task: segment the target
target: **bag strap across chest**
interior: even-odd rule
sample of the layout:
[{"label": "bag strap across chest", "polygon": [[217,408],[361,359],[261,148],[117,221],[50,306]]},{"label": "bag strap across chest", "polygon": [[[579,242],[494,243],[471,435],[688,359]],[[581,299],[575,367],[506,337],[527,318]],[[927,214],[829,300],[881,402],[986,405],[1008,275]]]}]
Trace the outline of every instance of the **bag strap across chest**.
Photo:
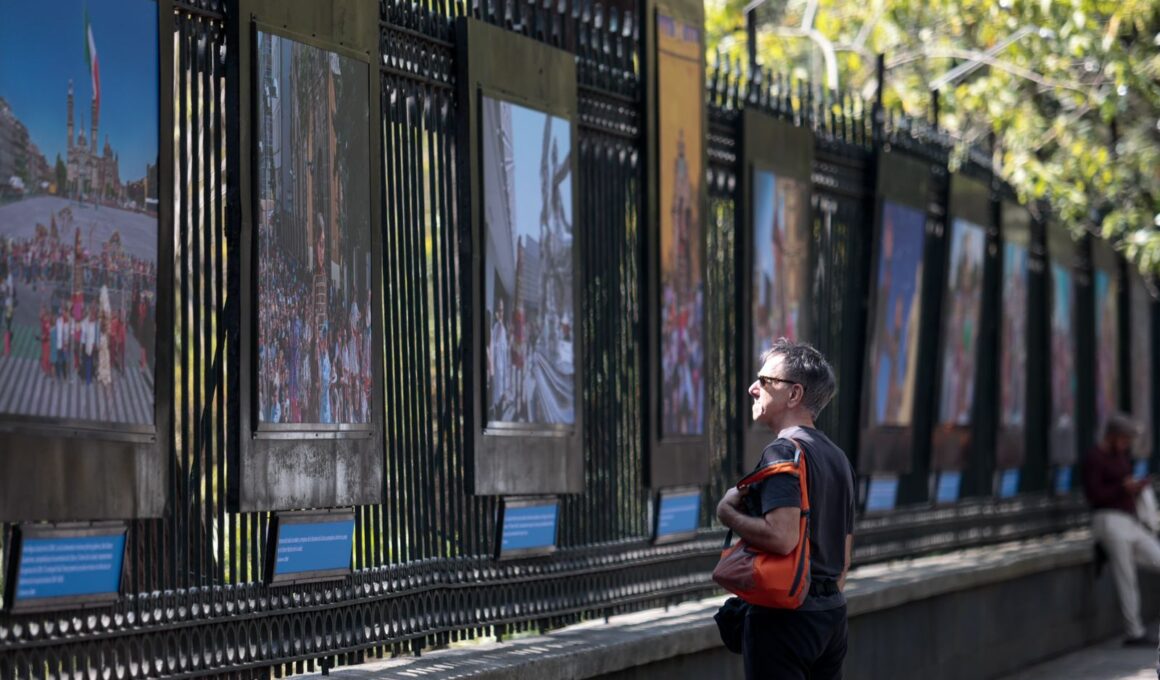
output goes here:
[{"label": "bag strap across chest", "polygon": [[789,474],[799,478],[801,490],[801,508],[803,512],[808,513],[810,508],[807,480],[807,472],[806,455],[803,447],[797,439],[789,438],[796,448],[793,459],[772,462],[760,467],[744,477],[736,484],[738,488],[755,484],[777,474]]}]

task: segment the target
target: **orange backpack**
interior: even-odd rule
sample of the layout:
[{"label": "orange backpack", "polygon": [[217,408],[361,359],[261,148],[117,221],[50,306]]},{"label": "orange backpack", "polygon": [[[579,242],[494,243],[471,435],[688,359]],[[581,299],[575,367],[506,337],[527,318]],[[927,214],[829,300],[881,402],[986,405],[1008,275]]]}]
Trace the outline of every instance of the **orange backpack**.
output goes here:
[{"label": "orange backpack", "polygon": [[730,547],[733,531],[728,531],[721,558],[713,573],[713,579],[724,588],[751,604],[770,608],[797,609],[805,600],[810,584],[810,561],[809,528],[810,508],[806,470],[806,459],[801,444],[792,439],[796,449],[793,461],[779,461],[763,466],[737,482],[738,488],[751,485],[777,474],[790,474],[799,478],[801,490],[801,513],[798,544],[788,555],[769,554],[753,548],[744,539]]}]

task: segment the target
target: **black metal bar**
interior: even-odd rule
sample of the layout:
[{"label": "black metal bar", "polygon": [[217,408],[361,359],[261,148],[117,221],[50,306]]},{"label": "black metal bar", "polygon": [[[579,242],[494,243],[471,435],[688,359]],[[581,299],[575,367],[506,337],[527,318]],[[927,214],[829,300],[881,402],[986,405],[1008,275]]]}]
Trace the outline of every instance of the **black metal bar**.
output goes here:
[{"label": "black metal bar", "polygon": [[[181,378],[176,383],[175,402],[182,444],[175,447],[176,461],[171,467],[175,482],[173,504],[174,529],[170,537],[176,557],[169,583],[173,587],[187,587],[189,569],[188,550],[188,538],[190,483],[188,476],[188,465],[190,406],[189,383],[192,372],[192,360],[187,333],[189,326],[189,305],[181,304],[177,318],[179,331],[175,347],[180,353],[180,358],[175,362],[181,369]],[[178,259],[177,274],[180,279],[180,299],[184,301],[191,297],[187,257],[187,243],[192,226],[189,214],[191,207],[188,197],[190,184],[188,156],[189,122],[190,118],[189,73],[192,67],[193,43],[192,30],[182,35],[177,83],[177,116],[179,121],[178,152],[175,159],[179,181],[178,211],[176,216],[178,237],[175,252]]]},{"label": "black metal bar", "polygon": [[182,341],[190,345],[183,352],[191,356],[192,372],[185,384],[191,385],[189,407],[184,415],[189,418],[188,426],[183,419],[183,429],[190,431],[192,442],[184,440],[182,444],[190,450],[192,461],[186,475],[192,519],[191,533],[187,539],[191,547],[190,585],[200,585],[203,568],[204,541],[201,534],[203,505],[201,501],[203,448],[203,433],[197,425],[202,417],[202,388],[205,375],[202,369],[202,358],[205,352],[200,331],[203,311],[202,277],[197,275],[202,253],[200,239],[204,231],[200,185],[207,180],[202,174],[204,151],[199,144],[203,134],[205,99],[202,83],[204,50],[202,46],[203,35],[192,39],[191,74],[188,81],[191,121],[190,139],[187,145],[190,155],[188,162],[191,166],[189,173],[190,186],[185,189],[194,198],[190,203],[190,220],[184,242],[187,246],[183,275],[193,279],[190,286],[191,312],[190,325],[183,328]]}]

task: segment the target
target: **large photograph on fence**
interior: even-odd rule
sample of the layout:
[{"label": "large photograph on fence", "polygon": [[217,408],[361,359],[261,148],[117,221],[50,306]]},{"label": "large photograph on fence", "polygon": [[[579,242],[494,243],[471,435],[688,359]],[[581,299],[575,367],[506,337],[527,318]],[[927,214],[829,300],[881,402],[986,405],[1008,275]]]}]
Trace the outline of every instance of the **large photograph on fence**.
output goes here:
[{"label": "large photograph on fence", "polygon": [[704,218],[701,200],[703,176],[703,127],[704,105],[699,87],[702,77],[702,36],[699,28],[658,12],[657,19],[658,79],[659,123],[660,239],[661,409],[662,432],[664,436],[700,434],[704,432],[704,397],[703,230]]},{"label": "large photograph on fence", "polygon": [[943,354],[942,359],[939,408],[939,424],[946,426],[970,426],[976,376],[977,348],[981,309],[985,243],[985,231],[981,226],[960,218],[952,220],[949,257],[942,317],[942,332]]},{"label": "large photograph on fence", "polygon": [[484,297],[486,381],[485,398],[488,426],[505,423],[545,426],[574,425],[576,404],[573,351],[576,326],[572,183],[571,121],[513,103],[483,96],[481,129],[484,230]]},{"label": "large photograph on fence", "polygon": [[1076,355],[1076,344],[1073,277],[1069,269],[1053,261],[1050,266],[1051,280],[1050,338],[1051,364],[1051,417],[1049,435],[1049,442],[1052,463],[1058,465],[1072,465],[1076,460],[1076,416],[1077,382],[1075,361]]},{"label": "large photograph on fence", "polygon": [[754,172],[753,203],[753,278],[752,282],[753,352],[752,361],[758,366],[760,355],[779,337],[801,339],[805,333],[807,294],[811,284],[808,259],[811,228],[808,219],[808,188],[802,180],[776,175],[770,171],[758,170]]},{"label": "large photograph on fence", "polygon": [[921,210],[886,200],[882,203],[881,234],[878,252],[874,322],[874,334],[871,339],[872,425],[907,426],[912,422],[917,364],[923,267],[922,260],[925,238],[925,216]]},{"label": "large photograph on fence", "polygon": [[1000,423],[1001,427],[1022,429],[1025,425],[1027,390],[1027,375],[1029,263],[1029,252],[1027,246],[1009,241],[1004,245],[1003,258],[1003,292],[1000,358]]},{"label": "large photograph on fence", "polygon": [[1094,273],[1094,279],[1096,359],[1096,437],[1102,437],[1104,427],[1111,412],[1117,408],[1119,387],[1118,368],[1119,327],[1118,322],[1118,287],[1116,279],[1106,271],[1097,269]]},{"label": "large photograph on fence", "polygon": [[6,2],[0,5],[0,414],[92,422],[108,425],[153,425],[158,243],[159,44],[157,3],[59,1],[51,3]]},{"label": "large photograph on fence", "polygon": [[260,424],[369,424],[372,419],[374,359],[371,304],[373,262],[370,237],[369,122],[369,66],[364,62],[266,32],[257,32],[257,117],[258,339],[258,386]]}]

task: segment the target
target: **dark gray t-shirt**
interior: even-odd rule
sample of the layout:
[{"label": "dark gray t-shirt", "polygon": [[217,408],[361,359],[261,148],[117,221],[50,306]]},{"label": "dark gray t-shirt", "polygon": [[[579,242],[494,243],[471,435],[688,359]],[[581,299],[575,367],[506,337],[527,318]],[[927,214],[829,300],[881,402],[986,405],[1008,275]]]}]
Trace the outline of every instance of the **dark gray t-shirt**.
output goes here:
[{"label": "dark gray t-shirt", "polygon": [[[845,453],[817,429],[794,426],[781,431],[778,438],[764,449],[760,466],[783,460],[793,460],[796,450],[792,438],[800,443],[806,455],[810,503],[811,579],[815,583],[838,580],[845,564],[845,538],[854,531],[854,471]],[[786,474],[779,474],[755,484],[746,497],[750,513],[758,517],[781,507],[798,507],[801,503],[799,478]],[[817,611],[836,608],[845,604],[844,594],[838,593],[825,596],[809,595],[800,610]]]}]

